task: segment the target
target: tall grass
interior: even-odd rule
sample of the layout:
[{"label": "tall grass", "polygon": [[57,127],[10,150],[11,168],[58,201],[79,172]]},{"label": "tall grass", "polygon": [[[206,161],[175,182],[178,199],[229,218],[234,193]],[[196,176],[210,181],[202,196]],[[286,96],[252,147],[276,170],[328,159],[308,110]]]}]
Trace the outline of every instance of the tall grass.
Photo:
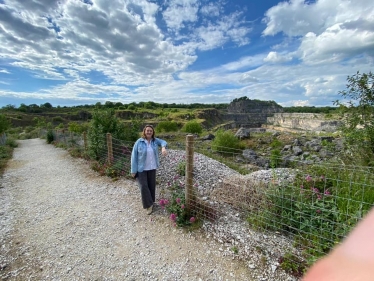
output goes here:
[{"label": "tall grass", "polygon": [[293,183],[285,185],[271,185],[265,193],[266,200],[265,206],[247,220],[253,225],[262,228],[281,232],[285,234],[294,236],[297,246],[304,250],[305,258],[310,264],[325,254],[336,244],[340,242],[357,223],[370,209],[373,205],[374,199],[374,179],[373,170],[369,168],[336,166],[331,165],[314,165],[300,169]]}]

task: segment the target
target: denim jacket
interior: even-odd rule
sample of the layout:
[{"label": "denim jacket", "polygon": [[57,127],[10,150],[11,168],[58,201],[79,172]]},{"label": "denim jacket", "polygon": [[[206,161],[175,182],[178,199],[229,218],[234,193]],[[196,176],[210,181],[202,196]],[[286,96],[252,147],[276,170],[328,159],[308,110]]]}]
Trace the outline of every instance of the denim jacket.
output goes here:
[{"label": "denim jacket", "polygon": [[[137,172],[143,172],[146,159],[147,151],[147,141],[143,138],[139,138],[135,143],[132,151],[131,158],[131,173],[134,174]],[[151,140],[151,145],[155,154],[156,163],[156,167],[158,168],[160,164],[159,158],[158,147],[158,146],[165,147],[167,146],[167,142],[163,140],[158,138],[153,138],[155,139]]]}]

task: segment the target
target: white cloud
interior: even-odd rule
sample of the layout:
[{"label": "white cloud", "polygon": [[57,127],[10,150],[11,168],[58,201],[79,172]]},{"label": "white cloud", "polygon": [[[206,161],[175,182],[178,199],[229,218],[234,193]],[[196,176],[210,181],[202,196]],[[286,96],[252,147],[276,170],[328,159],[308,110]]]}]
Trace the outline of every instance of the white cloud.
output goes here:
[{"label": "white cloud", "polygon": [[374,6],[372,1],[366,0],[349,1],[347,0],[319,0],[314,3],[308,4],[302,0],[293,0],[289,2],[282,2],[268,10],[264,19],[267,26],[263,33],[265,35],[274,35],[281,32],[289,36],[299,37],[301,41],[299,50],[300,58],[307,63],[329,63],[338,62],[356,55],[365,55],[374,56]]},{"label": "white cloud", "polygon": [[169,6],[163,13],[163,17],[168,27],[169,28],[178,32],[178,30],[184,28],[186,23],[191,23],[196,22],[198,18],[197,14],[198,10],[198,0],[171,0]]},{"label": "white cloud", "polygon": [[287,55],[282,55],[276,52],[272,51],[271,53],[270,51],[266,58],[264,58],[265,63],[266,62],[273,63],[280,63],[287,62],[292,60],[292,57],[290,55],[286,54]]}]

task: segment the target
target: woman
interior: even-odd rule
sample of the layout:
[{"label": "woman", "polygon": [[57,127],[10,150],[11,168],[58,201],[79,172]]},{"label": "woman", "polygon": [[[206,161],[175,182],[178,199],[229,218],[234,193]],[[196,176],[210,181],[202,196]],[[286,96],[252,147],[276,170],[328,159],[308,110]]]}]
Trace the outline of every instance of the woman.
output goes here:
[{"label": "woman", "polygon": [[153,210],[153,205],[155,201],[156,181],[156,170],[160,164],[159,159],[158,146],[162,146],[162,154],[166,155],[166,150],[167,142],[161,139],[155,137],[154,128],[150,125],[146,125],[143,130],[142,135],[135,143],[132,151],[131,160],[131,173],[132,177],[137,178],[138,183],[141,193],[143,209],[146,209],[147,214],[151,214]]}]

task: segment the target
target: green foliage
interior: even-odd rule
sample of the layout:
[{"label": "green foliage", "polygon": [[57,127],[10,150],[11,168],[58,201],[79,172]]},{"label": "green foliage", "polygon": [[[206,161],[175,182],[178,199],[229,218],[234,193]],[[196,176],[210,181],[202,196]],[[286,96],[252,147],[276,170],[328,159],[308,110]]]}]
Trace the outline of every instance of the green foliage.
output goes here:
[{"label": "green foliage", "polygon": [[47,125],[46,119],[43,117],[34,117],[33,120],[34,123],[36,123],[36,127],[41,128],[45,128]]},{"label": "green foliage", "polygon": [[0,114],[0,135],[10,128],[11,126],[10,122],[8,120],[4,114]]},{"label": "green foliage", "polygon": [[68,130],[71,132],[79,134],[83,133],[83,132],[88,130],[88,126],[84,125],[85,124],[80,124],[74,121],[73,122],[69,122],[68,125]]},{"label": "green foliage", "polygon": [[177,171],[180,176],[185,176],[186,168],[186,162],[184,161],[182,161],[178,163],[177,167]]},{"label": "green foliage", "polygon": [[[351,151],[357,149],[356,154],[363,156],[364,161],[373,165],[372,159],[374,155],[374,73],[370,72],[367,74],[358,72],[352,76],[348,76],[347,81],[346,90],[340,91],[339,94],[343,97],[343,101],[336,100],[334,104],[339,106],[345,118],[345,122],[341,129],[345,136],[347,145]],[[364,153],[365,149],[368,153]]]},{"label": "green foliage", "polygon": [[9,135],[6,140],[6,141],[5,145],[10,146],[8,147],[14,148],[18,147],[18,143],[16,141],[13,137],[9,137]]},{"label": "green foliage", "polygon": [[196,121],[197,120],[193,120],[188,122],[187,122],[182,129],[183,132],[194,134],[201,134],[202,130],[202,128],[201,124]]},{"label": "green foliage", "polygon": [[185,197],[184,189],[178,185],[174,185],[172,189],[172,194],[170,200],[166,199],[161,199],[159,203],[162,208],[165,208],[170,215],[170,219],[174,226],[184,227],[196,223],[196,217],[190,216],[186,208]]},{"label": "green foliage", "polygon": [[52,118],[52,121],[56,123],[58,122],[62,122],[65,120],[60,116],[56,116]]},{"label": "green foliage", "polygon": [[291,274],[296,277],[303,277],[301,276],[305,273],[306,267],[306,266],[305,262],[301,261],[296,255],[290,252],[288,252],[283,256],[281,257],[279,262],[282,269],[290,274]]},{"label": "green foliage", "polygon": [[107,109],[105,110],[97,110],[93,113],[88,134],[88,152],[91,157],[97,160],[100,156],[106,149],[106,134],[109,133],[111,134],[113,138],[123,141],[129,141],[134,142],[139,136],[138,128],[140,127],[140,120],[132,120],[132,122],[125,124],[123,123],[117,118],[113,109]]},{"label": "green foliage", "polygon": [[279,167],[282,162],[281,155],[281,151],[278,149],[273,149],[272,151],[271,149],[270,160],[270,166],[271,168],[275,168]]},{"label": "green foliage", "polygon": [[339,166],[311,166],[308,174],[299,173],[292,184],[270,186],[265,194],[266,202],[266,208],[260,209],[249,217],[250,223],[261,228],[269,229],[295,235],[298,246],[305,249],[304,253],[309,264],[329,252],[333,246],[341,241],[357,223],[371,208],[370,202],[374,202],[374,195],[370,189],[365,187],[368,182],[373,182],[374,178],[371,170],[344,170]]},{"label": "green foliage", "polygon": [[284,145],[279,139],[275,138],[274,138],[270,144],[270,147],[274,149],[279,149],[283,147]]},{"label": "green foliage", "polygon": [[217,152],[224,154],[232,154],[239,153],[239,150],[244,148],[243,147],[239,139],[230,131],[217,130],[214,140],[212,142],[212,149]]},{"label": "green foliage", "polygon": [[7,145],[3,146],[0,146],[0,175],[2,175],[6,166],[8,160],[12,158],[13,149],[14,148]]},{"label": "green foliage", "polygon": [[52,130],[48,130],[47,132],[46,139],[47,143],[50,144],[54,141],[54,137],[53,132]]},{"label": "green foliage", "polygon": [[178,131],[178,124],[176,122],[172,121],[162,121],[158,123],[156,129],[159,132],[174,132]]}]

